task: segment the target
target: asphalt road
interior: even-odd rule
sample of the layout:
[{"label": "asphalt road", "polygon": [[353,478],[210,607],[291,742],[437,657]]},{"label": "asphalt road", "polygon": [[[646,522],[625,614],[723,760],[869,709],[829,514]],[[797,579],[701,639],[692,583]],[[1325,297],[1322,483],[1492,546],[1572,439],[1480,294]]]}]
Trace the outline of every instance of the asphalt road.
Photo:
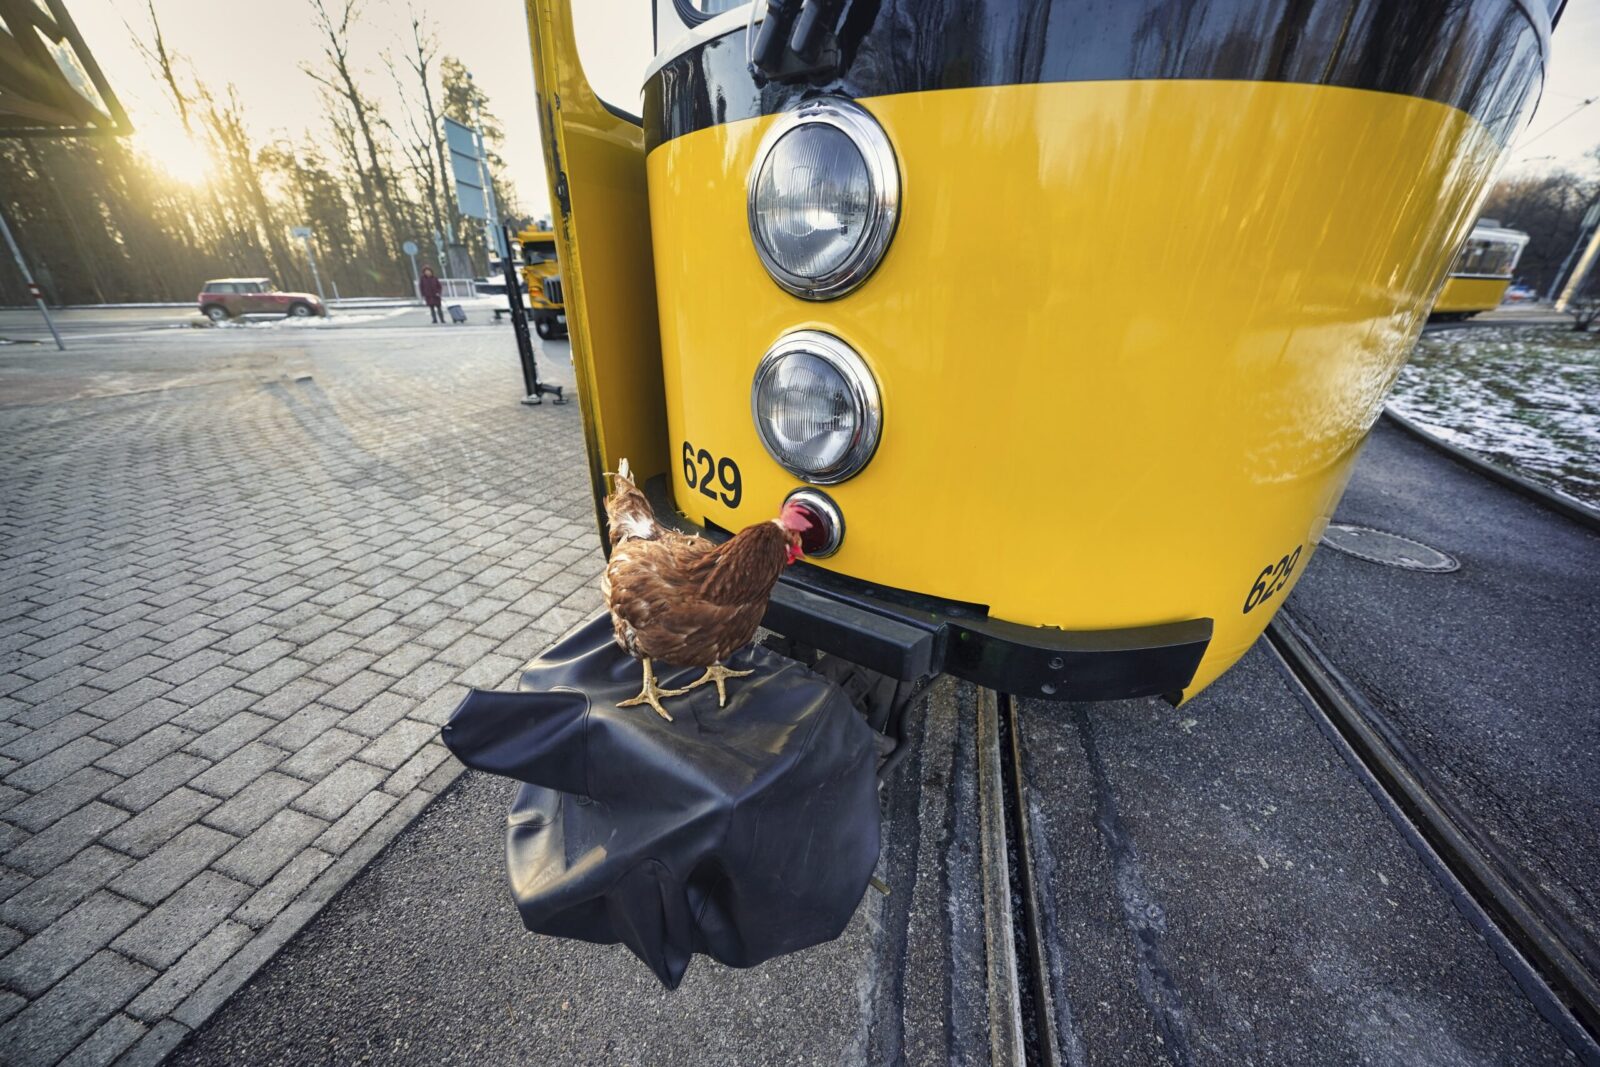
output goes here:
[{"label": "asphalt road", "polygon": [[1593,944],[1600,943],[1600,855],[1595,836],[1600,823],[1600,719],[1595,714],[1600,668],[1595,636],[1600,629],[1600,536],[1462,467],[1384,420],[1372,434],[1334,520],[1404,535],[1456,557],[1462,566],[1452,574],[1409,571],[1368,562],[1322,547],[1285,608],[1398,732],[1402,742],[1476,824],[1490,847],[1527,873]]}]

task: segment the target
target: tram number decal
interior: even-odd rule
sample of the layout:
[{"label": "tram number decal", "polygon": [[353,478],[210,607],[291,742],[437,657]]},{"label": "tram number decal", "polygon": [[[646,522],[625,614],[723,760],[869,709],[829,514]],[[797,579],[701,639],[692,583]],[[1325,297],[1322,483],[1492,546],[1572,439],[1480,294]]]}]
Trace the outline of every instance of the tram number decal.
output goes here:
[{"label": "tram number decal", "polygon": [[1257,577],[1246,598],[1243,607],[1243,613],[1247,614],[1277,593],[1285,585],[1295,569],[1301,554],[1301,547],[1297,546],[1292,553],[1281,558],[1277,563],[1266,566]]},{"label": "tram number decal", "polygon": [[684,440],[681,454],[684,476],[688,487],[713,500],[719,500],[730,508],[737,508],[742,498],[742,478],[738,467],[733,459],[726,457],[717,458],[704,448],[696,450],[690,442]]}]

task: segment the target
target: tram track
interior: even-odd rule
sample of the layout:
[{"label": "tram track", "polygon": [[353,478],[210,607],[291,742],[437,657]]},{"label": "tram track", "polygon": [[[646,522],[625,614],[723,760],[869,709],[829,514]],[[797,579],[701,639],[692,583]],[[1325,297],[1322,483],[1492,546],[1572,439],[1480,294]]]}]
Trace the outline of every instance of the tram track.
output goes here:
[{"label": "tram track", "polygon": [[1388,816],[1469,921],[1484,936],[1528,998],[1582,1064],[1600,1065],[1600,972],[1594,946],[1568,923],[1548,897],[1492,844],[1473,819],[1452,802],[1381,715],[1285,611],[1267,627],[1268,643],[1328,738],[1339,748]]}]

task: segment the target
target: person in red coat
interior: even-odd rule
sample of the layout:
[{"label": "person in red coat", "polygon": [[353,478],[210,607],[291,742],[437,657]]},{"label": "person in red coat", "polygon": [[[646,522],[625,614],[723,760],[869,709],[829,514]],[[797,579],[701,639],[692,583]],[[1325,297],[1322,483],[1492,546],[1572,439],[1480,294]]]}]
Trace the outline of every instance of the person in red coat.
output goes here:
[{"label": "person in red coat", "polygon": [[446,320],[442,310],[442,282],[435,275],[432,267],[424,266],[419,283],[419,291],[422,298],[429,308],[432,323],[442,323]]}]

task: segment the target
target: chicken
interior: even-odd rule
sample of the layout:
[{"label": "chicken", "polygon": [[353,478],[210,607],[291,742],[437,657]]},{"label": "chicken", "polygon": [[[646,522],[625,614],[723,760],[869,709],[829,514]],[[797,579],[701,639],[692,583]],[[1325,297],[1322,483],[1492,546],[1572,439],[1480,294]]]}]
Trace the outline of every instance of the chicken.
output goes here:
[{"label": "chicken", "polygon": [[[617,644],[643,662],[644,686],[640,694],[618,706],[647,704],[669,722],[672,718],[660,701],[711,682],[717,686],[720,707],[726,704],[725,680],[752,672],[728,670],[721,662],[753,639],[763,617],[772,590],[785,566],[802,557],[800,534],[811,525],[800,509],[786,505],[778,518],[749,526],[721,545],[660,526],[646,497],[635,485],[625,458],[614,476],[613,491],[605,501],[613,552],[601,580],[602,595],[612,616]],[[705,666],[705,674],[682,690],[660,689],[654,677],[653,662],[657,660],[675,666]]]}]

